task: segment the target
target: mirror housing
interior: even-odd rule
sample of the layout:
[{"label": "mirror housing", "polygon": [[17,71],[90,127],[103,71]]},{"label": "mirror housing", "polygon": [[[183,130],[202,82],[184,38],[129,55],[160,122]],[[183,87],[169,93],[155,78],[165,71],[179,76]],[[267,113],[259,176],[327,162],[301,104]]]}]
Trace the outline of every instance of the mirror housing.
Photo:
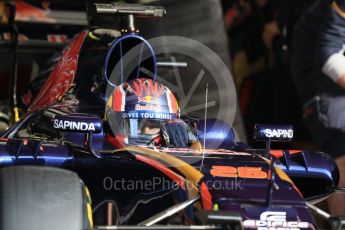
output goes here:
[{"label": "mirror housing", "polygon": [[99,117],[87,114],[71,114],[67,115],[57,115],[55,116],[53,121],[54,129],[64,132],[86,133],[101,133],[103,129],[103,121]]},{"label": "mirror housing", "polygon": [[256,140],[260,141],[264,141],[271,140],[269,141],[287,142],[292,140],[293,139],[293,135],[294,133],[292,125],[274,125],[256,124],[254,127],[253,138]]},{"label": "mirror housing", "polygon": [[54,129],[64,132],[84,133],[84,143],[85,147],[87,147],[91,154],[97,158],[101,158],[102,157],[99,153],[95,151],[92,145],[92,137],[94,133],[101,133],[103,130],[103,120],[97,116],[86,114],[70,114],[68,115],[55,115],[53,121]]}]

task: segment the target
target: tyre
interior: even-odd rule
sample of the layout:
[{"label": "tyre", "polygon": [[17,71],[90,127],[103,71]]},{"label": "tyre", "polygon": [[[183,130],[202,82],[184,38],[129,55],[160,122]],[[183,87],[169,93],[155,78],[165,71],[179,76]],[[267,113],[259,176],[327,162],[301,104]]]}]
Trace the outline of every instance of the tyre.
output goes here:
[{"label": "tyre", "polygon": [[92,221],[91,200],[87,189],[78,176],[73,172],[57,168],[33,166],[17,166],[0,169],[0,229],[13,230],[24,229],[47,230],[84,230],[92,228]]}]

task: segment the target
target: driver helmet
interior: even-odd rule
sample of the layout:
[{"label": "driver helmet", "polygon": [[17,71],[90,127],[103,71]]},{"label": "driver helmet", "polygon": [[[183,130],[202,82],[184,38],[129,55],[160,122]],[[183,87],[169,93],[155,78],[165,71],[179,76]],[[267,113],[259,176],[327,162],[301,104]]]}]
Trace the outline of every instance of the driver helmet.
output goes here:
[{"label": "driver helmet", "polygon": [[108,141],[117,147],[122,147],[127,144],[134,145],[146,145],[156,137],[160,135],[160,128],[162,123],[171,120],[177,119],[179,116],[179,107],[176,99],[173,93],[164,85],[156,80],[144,78],[137,78],[137,79],[126,82],[116,87],[113,91],[107,102],[105,114],[105,120],[109,130],[107,137]]}]

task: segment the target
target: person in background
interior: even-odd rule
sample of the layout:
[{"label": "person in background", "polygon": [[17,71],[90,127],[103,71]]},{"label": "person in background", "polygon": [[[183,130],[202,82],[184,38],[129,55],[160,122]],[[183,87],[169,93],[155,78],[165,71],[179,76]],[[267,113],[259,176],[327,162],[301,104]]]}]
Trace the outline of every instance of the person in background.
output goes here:
[{"label": "person in background", "polygon": [[232,66],[232,71],[238,91],[240,108],[243,114],[247,134],[251,145],[259,147],[257,142],[251,141],[251,138],[254,124],[259,123],[286,123],[293,124],[298,134],[296,140],[305,136],[302,131],[305,130],[301,123],[302,106],[296,103],[298,100],[297,94],[291,78],[288,66],[288,54],[293,27],[302,14],[315,0],[244,0],[230,1],[224,0],[224,20],[228,31]]},{"label": "person in background", "polygon": [[[333,1],[319,0],[313,4],[303,16],[296,28],[292,42],[290,66],[291,72],[301,100],[303,104],[303,117],[313,137],[315,143],[325,152],[334,158],[338,166],[340,173],[340,177],[339,186],[345,186],[345,58],[344,54],[345,34],[345,0],[337,0]],[[335,194],[328,199],[329,211],[334,215],[345,215],[345,196],[342,194]]]}]

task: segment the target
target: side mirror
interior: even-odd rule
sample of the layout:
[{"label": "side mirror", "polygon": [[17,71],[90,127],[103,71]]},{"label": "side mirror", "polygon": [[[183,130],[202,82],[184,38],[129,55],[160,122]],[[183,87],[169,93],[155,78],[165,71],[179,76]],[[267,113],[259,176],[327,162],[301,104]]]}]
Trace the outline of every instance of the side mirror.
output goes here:
[{"label": "side mirror", "polygon": [[98,117],[86,114],[72,114],[70,115],[56,115],[54,118],[53,125],[54,123],[54,129],[65,132],[89,133],[101,133],[103,129],[103,121]]},{"label": "side mirror", "polygon": [[83,133],[85,134],[84,139],[85,147],[87,147],[91,154],[97,158],[101,158],[101,155],[94,150],[92,146],[92,133],[101,133],[103,130],[103,121],[99,117],[87,114],[70,114],[68,115],[56,115],[53,121],[54,129],[64,132],[68,132]]},{"label": "side mirror", "polygon": [[253,139],[260,141],[267,141],[267,140],[271,141],[275,141],[284,142],[291,141],[293,138],[294,130],[293,132],[293,127],[290,125],[269,125],[257,124],[254,127]]},{"label": "side mirror", "polygon": [[272,141],[283,142],[291,141],[293,138],[293,127],[290,125],[270,125],[256,124],[254,127],[253,138],[258,141],[266,141],[266,156],[267,158],[271,157],[270,152],[271,147],[270,146]]}]

